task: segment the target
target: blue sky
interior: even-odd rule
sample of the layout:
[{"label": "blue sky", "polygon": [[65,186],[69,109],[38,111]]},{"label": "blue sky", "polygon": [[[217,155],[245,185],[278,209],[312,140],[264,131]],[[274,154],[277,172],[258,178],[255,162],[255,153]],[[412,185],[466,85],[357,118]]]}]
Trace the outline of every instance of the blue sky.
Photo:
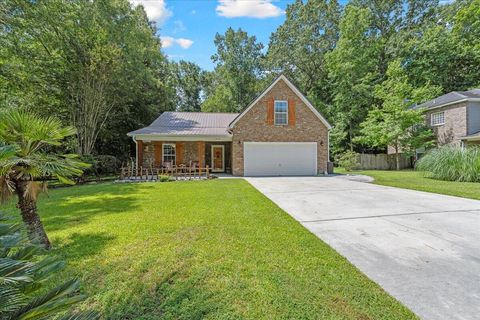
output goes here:
[{"label": "blue sky", "polygon": [[210,58],[216,51],[213,42],[214,37],[217,32],[223,34],[228,27],[241,28],[251,35],[255,35],[264,45],[268,45],[270,35],[285,19],[285,7],[294,0],[206,0],[130,0],[134,5],[142,4],[145,8],[150,20],[155,21],[160,30],[159,34],[162,38],[163,50],[170,58],[177,61],[181,59],[194,62],[204,69],[213,70],[213,64]]}]

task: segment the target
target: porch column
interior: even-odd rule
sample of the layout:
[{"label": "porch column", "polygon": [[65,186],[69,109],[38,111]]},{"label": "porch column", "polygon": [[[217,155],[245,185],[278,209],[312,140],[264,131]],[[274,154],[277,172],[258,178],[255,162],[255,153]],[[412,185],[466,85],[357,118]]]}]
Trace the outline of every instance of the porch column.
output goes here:
[{"label": "porch column", "polygon": [[205,167],[205,142],[203,141],[198,141],[198,156],[199,166],[201,167]]},{"label": "porch column", "polygon": [[142,140],[137,140],[137,167],[139,168],[143,166],[143,157],[144,145]]},{"label": "porch column", "polygon": [[162,163],[162,151],[163,143],[158,141],[157,141],[155,142],[154,143],[154,162],[156,167],[160,167]]}]

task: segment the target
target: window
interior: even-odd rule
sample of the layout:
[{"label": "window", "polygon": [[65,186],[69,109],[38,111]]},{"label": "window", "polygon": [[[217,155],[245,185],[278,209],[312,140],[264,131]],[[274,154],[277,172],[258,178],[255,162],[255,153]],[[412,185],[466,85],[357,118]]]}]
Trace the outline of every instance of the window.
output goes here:
[{"label": "window", "polygon": [[445,122],[444,112],[443,111],[441,112],[437,112],[432,114],[431,117],[431,125],[434,126],[443,125]]},{"label": "window", "polygon": [[288,102],[286,101],[275,101],[274,104],[274,124],[277,125],[287,125],[288,123]]},{"label": "window", "polygon": [[176,155],[175,148],[175,144],[163,144],[163,163],[167,162],[171,162],[172,165],[175,165],[176,161]]}]

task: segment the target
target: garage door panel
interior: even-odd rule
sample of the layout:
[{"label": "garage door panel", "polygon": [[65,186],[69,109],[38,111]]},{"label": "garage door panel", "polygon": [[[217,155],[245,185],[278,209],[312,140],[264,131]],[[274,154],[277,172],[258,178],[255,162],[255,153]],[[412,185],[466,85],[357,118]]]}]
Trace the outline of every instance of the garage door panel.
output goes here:
[{"label": "garage door panel", "polygon": [[305,175],[316,175],[317,169],[317,145],[315,142],[297,143],[268,143],[244,142],[244,171],[246,176],[272,176]]}]

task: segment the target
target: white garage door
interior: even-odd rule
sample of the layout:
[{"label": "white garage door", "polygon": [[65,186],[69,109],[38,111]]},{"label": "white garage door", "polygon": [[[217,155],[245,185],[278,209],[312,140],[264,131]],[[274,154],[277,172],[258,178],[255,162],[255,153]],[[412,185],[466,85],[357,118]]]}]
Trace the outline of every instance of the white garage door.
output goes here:
[{"label": "white garage door", "polygon": [[277,143],[267,142],[244,142],[244,172],[245,176],[283,176],[306,175],[316,175],[317,171],[317,144],[314,142]]}]

